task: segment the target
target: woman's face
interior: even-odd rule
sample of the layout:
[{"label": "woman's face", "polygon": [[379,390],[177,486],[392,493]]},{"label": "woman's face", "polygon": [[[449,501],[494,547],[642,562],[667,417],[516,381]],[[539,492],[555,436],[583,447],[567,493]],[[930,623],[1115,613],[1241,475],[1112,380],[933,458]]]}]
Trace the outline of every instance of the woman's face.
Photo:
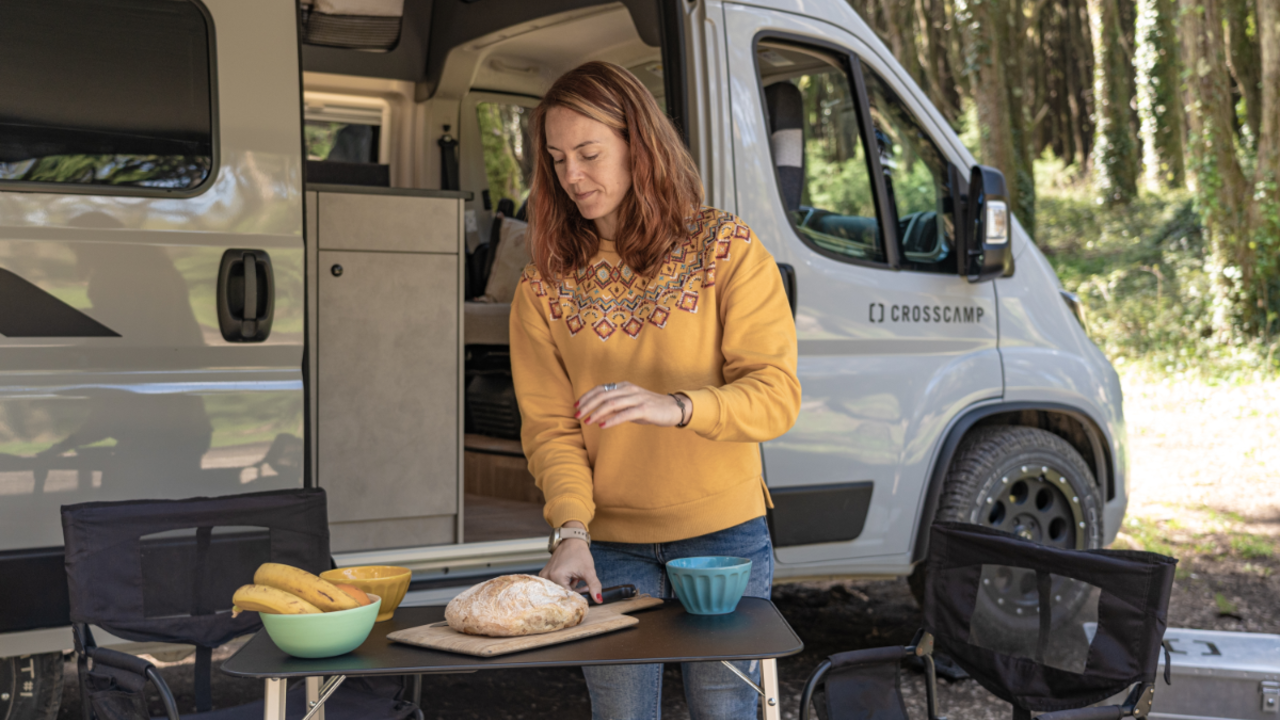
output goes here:
[{"label": "woman's face", "polygon": [[547,111],[545,127],[547,149],[552,158],[560,185],[574,202],[585,219],[599,221],[596,226],[611,240],[617,211],[632,185],[628,146],[619,133],[607,126],[570,109],[557,106]]}]

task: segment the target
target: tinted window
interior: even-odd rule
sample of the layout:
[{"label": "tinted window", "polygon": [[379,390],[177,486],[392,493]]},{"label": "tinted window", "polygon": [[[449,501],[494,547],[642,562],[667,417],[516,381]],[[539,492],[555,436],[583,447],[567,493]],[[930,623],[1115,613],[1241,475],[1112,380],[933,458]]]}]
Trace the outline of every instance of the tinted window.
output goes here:
[{"label": "tinted window", "polygon": [[862,68],[886,189],[896,211],[898,234],[903,252],[903,268],[955,273],[957,268],[953,249],[954,232],[948,176],[948,162],[894,90],[877,74],[864,64]]},{"label": "tinted window", "polygon": [[5,0],[0,3],[0,131],[0,180],[188,190],[203,184],[213,166],[208,28],[202,10],[186,0]]},{"label": "tinted window", "polygon": [[868,161],[861,141],[856,97],[845,66],[832,57],[782,46],[761,45],[758,56],[771,132],[771,147],[784,205],[798,233],[813,246],[834,257],[883,262],[886,257],[877,217]]}]

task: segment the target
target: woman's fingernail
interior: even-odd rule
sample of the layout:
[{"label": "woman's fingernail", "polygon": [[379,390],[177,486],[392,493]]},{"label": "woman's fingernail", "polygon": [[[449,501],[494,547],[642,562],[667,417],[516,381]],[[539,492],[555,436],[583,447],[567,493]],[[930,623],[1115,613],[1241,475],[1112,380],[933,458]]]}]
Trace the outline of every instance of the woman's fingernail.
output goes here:
[{"label": "woman's fingernail", "polygon": [[599,424],[599,426],[603,428],[605,425],[605,421],[601,421]]},{"label": "woman's fingernail", "polygon": [[597,603],[601,603],[603,602],[601,593],[597,593],[596,595],[596,599]]},{"label": "woman's fingernail", "polygon": [[574,406],[577,407],[579,406],[579,401],[575,401]]},{"label": "woman's fingernail", "polygon": [[591,420],[590,416],[587,416],[583,421],[584,423],[588,424],[592,421]]},{"label": "woman's fingernail", "polygon": [[579,417],[581,416],[581,412],[579,411],[580,412],[575,412],[575,417]]}]

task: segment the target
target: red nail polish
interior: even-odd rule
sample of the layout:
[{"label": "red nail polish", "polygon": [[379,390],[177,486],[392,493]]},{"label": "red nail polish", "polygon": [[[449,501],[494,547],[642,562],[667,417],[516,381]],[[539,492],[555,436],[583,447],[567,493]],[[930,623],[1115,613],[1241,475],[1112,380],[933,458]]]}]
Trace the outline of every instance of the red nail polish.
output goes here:
[{"label": "red nail polish", "polygon": [[597,593],[596,596],[597,603],[601,603],[603,602],[601,593]]},{"label": "red nail polish", "polygon": [[575,412],[575,417],[579,417],[581,416],[581,412],[579,411],[580,412]]},{"label": "red nail polish", "polygon": [[602,429],[605,425],[605,422],[603,421],[602,420],[599,424]]},{"label": "red nail polish", "polygon": [[575,401],[574,406],[577,407],[579,406],[579,402],[577,401]]},{"label": "red nail polish", "polygon": [[588,424],[592,421],[591,420],[590,416],[586,416],[588,417],[584,418],[583,422]]}]

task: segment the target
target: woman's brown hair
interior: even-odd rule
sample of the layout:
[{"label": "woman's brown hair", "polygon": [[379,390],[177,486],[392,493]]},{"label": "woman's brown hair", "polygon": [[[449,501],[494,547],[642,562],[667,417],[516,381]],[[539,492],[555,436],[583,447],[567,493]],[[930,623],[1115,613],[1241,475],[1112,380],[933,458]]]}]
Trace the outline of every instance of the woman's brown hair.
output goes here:
[{"label": "woman's brown hair", "polygon": [[560,184],[550,155],[546,149],[545,124],[547,113],[552,107],[565,107],[616,130],[628,144],[632,186],[620,205],[616,250],[625,264],[646,279],[656,276],[667,254],[687,236],[687,221],[701,208],[702,188],[697,169],[675,128],[643,84],[625,68],[606,62],[594,61],[582,65],[558,78],[533,113],[534,173],[530,196],[529,229],[533,260],[542,277],[557,280],[587,265],[599,248],[599,240],[592,222],[584,218]]}]

